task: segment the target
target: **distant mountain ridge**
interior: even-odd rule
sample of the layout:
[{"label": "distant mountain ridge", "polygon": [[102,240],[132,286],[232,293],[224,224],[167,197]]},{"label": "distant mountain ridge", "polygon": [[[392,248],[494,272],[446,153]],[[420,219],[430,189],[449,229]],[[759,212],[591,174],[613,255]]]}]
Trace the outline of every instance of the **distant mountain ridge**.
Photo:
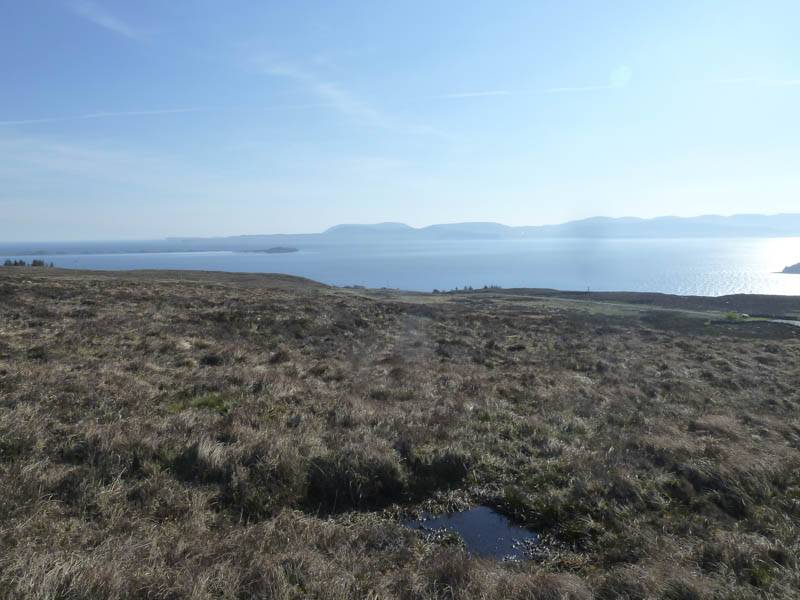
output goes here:
[{"label": "distant mountain ridge", "polygon": [[511,226],[490,222],[472,222],[432,225],[420,228],[414,228],[402,223],[355,224],[337,225],[318,235],[323,236],[334,235],[338,237],[346,235],[361,237],[375,235],[416,239],[493,239],[547,237],[587,237],[591,238],[658,237],[676,238],[685,237],[789,237],[800,236],[800,214],[780,214],[776,215],[742,214],[730,216],[708,215],[693,217],[680,217],[668,216],[645,219],[636,217],[595,217],[554,225],[532,226]]},{"label": "distant mountain ridge", "polygon": [[[417,228],[398,222],[385,222],[373,224],[339,224],[317,234],[287,234],[255,236],[236,236],[216,239],[234,246],[239,243],[291,243],[295,245],[306,243],[369,243],[415,241],[529,239],[548,238],[692,238],[725,237],[800,237],[800,214],[783,214],[773,215],[743,214],[730,216],[708,215],[696,217],[680,217],[668,216],[653,218],[621,217],[595,217],[554,225],[530,226],[510,226],[493,222],[467,222],[431,225]],[[205,238],[178,238],[185,245]]]},{"label": "distant mountain ridge", "polygon": [[339,224],[320,233],[240,235],[225,237],[174,237],[158,240],[119,242],[64,242],[0,244],[0,255],[91,254],[109,252],[249,251],[278,246],[287,246],[300,249],[328,244],[376,244],[384,242],[399,243],[421,241],[575,238],[584,239],[647,238],[800,237],[800,213],[774,215],[744,214],[730,216],[708,215],[693,217],[666,216],[653,218],[621,217],[594,217],[553,225],[531,226],[512,226],[491,222],[470,222],[438,224],[417,228],[398,222],[386,222],[371,224]]},{"label": "distant mountain ridge", "polygon": [[383,222],[371,225],[353,224],[342,224],[331,227],[322,232],[322,235],[331,234],[347,234],[367,231],[372,232],[389,232],[412,231],[415,229],[405,223],[391,222]]}]

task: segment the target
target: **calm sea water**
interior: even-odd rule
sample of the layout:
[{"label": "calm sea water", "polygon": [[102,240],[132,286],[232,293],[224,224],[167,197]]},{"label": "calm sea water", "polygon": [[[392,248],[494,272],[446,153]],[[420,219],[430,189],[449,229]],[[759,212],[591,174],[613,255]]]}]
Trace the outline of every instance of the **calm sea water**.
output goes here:
[{"label": "calm sea water", "polygon": [[536,287],[568,290],[623,291],[652,291],[685,295],[720,295],[738,293],[800,295],[800,275],[786,275],[778,273],[784,266],[800,262],[800,238],[740,239],[558,239],[455,241],[371,244],[314,244],[292,254],[267,254],[223,252],[25,256],[25,260],[40,258],[64,268],[114,270],[129,269],[189,269],[292,274],[339,286],[356,285],[423,291],[469,286]]}]

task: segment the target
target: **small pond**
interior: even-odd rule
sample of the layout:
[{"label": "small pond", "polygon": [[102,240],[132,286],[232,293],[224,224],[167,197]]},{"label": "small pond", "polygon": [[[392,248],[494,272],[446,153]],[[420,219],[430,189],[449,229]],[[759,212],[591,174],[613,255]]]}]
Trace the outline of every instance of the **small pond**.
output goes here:
[{"label": "small pond", "polygon": [[499,560],[506,559],[524,559],[530,557],[530,551],[538,541],[539,535],[515,523],[507,517],[486,506],[479,506],[474,509],[437,516],[424,512],[421,519],[405,521],[403,526],[432,533],[443,530],[458,533],[463,540],[467,549],[470,553]]}]

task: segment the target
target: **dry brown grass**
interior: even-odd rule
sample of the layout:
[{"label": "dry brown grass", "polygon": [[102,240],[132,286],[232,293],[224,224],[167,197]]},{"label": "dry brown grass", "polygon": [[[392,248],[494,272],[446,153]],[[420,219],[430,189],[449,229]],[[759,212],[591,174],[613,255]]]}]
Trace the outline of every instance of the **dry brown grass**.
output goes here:
[{"label": "dry brown grass", "polygon": [[[270,288],[268,277],[242,289],[234,278],[171,282],[168,275],[132,278],[56,272],[58,276],[11,270],[0,273],[0,598],[514,598],[579,600],[615,598],[795,598],[800,585],[800,343],[792,339],[745,339],[652,328],[631,317],[570,311],[550,300],[450,297],[358,293],[281,280],[282,289]],[[463,507],[478,502],[491,504],[545,533],[541,554],[525,563],[495,563],[405,530],[397,519],[421,508]]]}]

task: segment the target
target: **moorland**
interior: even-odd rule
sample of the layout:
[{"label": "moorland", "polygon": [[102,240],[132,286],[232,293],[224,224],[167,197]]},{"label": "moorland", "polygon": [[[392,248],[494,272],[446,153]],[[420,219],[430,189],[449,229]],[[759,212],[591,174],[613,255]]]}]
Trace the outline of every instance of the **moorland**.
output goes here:
[{"label": "moorland", "polygon": [[[16,267],[0,269],[0,598],[498,598],[548,600],[797,598],[800,573],[800,327],[770,320],[800,316],[800,297],[686,298],[653,294],[593,294],[492,289],[435,294],[336,288],[289,276],[192,272],[92,272]],[[469,555],[455,536],[434,536],[402,527],[404,518],[480,505],[491,506],[542,535],[528,560],[499,562]]]}]

